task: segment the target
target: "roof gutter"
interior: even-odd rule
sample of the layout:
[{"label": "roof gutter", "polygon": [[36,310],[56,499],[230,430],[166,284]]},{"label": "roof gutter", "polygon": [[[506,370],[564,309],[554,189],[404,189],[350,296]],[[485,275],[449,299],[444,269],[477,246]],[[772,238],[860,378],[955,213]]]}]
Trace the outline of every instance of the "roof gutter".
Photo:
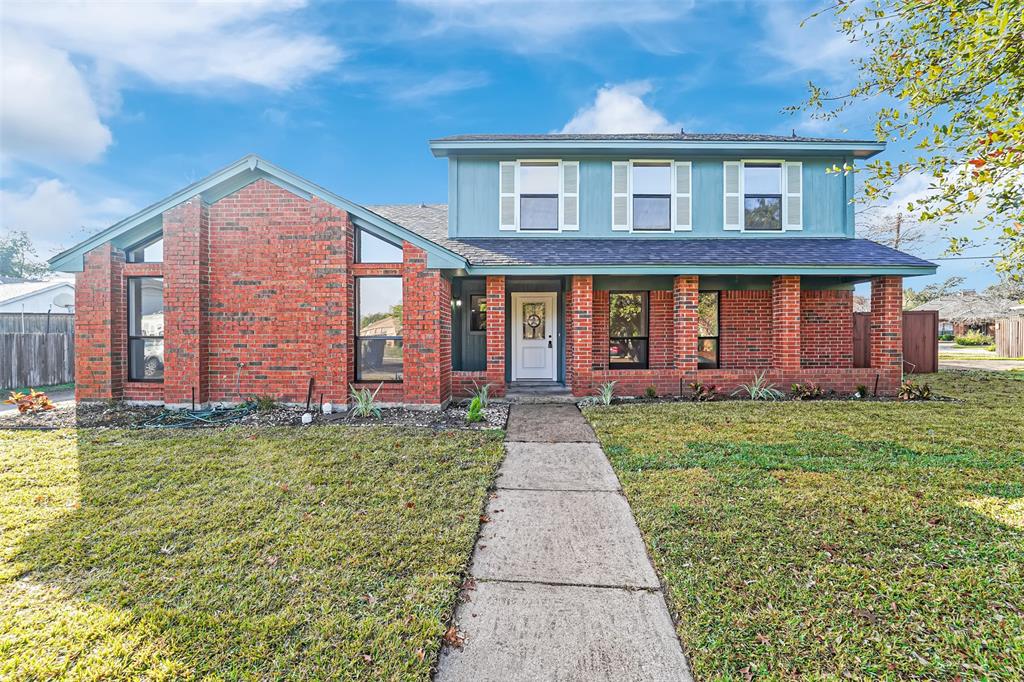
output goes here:
[{"label": "roof gutter", "polygon": [[755,152],[788,152],[792,151],[820,153],[836,152],[852,154],[855,158],[867,159],[885,150],[885,142],[791,142],[769,141],[669,141],[645,140],[608,140],[604,141],[584,140],[532,140],[456,141],[432,140],[429,145],[433,155],[438,158],[461,154],[506,154],[535,151],[591,154],[624,154],[634,152],[648,153],[667,152],[695,152],[700,154]]}]

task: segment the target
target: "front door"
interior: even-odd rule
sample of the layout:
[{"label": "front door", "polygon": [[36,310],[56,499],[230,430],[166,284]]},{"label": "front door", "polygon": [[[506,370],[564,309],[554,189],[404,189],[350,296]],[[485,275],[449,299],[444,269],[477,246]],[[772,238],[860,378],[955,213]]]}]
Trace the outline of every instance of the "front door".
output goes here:
[{"label": "front door", "polygon": [[512,380],[557,380],[557,332],[558,328],[557,293],[512,293],[513,316],[512,321]]}]

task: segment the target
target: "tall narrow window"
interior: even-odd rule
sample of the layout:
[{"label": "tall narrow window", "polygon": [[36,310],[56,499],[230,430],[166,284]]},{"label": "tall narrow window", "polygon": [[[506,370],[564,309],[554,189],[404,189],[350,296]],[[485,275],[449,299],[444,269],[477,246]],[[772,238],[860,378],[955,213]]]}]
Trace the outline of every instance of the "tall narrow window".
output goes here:
[{"label": "tall narrow window", "polygon": [[132,277],[127,279],[128,329],[128,380],[143,381],[158,381],[163,379],[164,369],[164,337],[163,279],[159,277]]},{"label": "tall narrow window", "polygon": [[782,172],[781,165],[777,163],[745,163],[743,167],[744,213],[745,230],[776,231],[782,230]]},{"label": "tall narrow window", "polygon": [[402,277],[358,277],[357,282],[357,310],[358,328],[356,342],[356,380],[361,381],[401,381],[403,377],[402,298]]},{"label": "tall narrow window", "polygon": [[401,246],[377,236],[364,229],[356,229],[358,263],[403,263],[403,251]]},{"label": "tall narrow window", "polygon": [[559,196],[559,167],[557,162],[521,162],[519,169],[519,199],[520,203],[519,224],[521,230],[558,230],[559,226],[558,200]]},{"label": "tall narrow window", "polygon": [[698,369],[708,369],[719,368],[719,292],[715,291],[699,292],[698,305]]},{"label": "tall narrow window", "polygon": [[646,368],[648,363],[648,292],[611,292],[609,299],[610,306],[609,315],[609,367],[613,369]]},{"label": "tall narrow window", "polygon": [[671,198],[672,194],[671,167],[668,162],[635,162],[632,167],[633,230],[668,231],[671,227]]},{"label": "tall narrow window", "polygon": [[138,263],[163,262],[163,241],[162,234],[161,234],[146,240],[126,249],[126,261],[130,263]]}]

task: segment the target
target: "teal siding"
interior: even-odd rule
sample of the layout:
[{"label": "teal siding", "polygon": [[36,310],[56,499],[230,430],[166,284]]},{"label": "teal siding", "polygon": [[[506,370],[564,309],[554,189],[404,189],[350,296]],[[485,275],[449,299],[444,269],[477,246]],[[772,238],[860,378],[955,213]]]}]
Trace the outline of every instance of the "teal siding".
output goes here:
[{"label": "teal siding", "polygon": [[[841,158],[828,159],[791,157],[786,160],[803,161],[803,230],[780,233],[742,233],[723,230],[723,157],[692,159],[693,231],[672,233],[675,237],[729,237],[742,238],[772,236],[854,236],[853,213],[850,201],[853,190],[853,175],[827,174],[825,169],[848,160]],[[449,162],[457,167],[448,174],[457,186],[450,194],[450,233],[458,237],[517,236],[512,232],[499,232],[498,227],[498,159],[453,158]],[[530,233],[529,237],[580,237],[645,238],[639,235],[611,231],[611,160],[583,159],[580,163],[580,230],[561,234]]]}]

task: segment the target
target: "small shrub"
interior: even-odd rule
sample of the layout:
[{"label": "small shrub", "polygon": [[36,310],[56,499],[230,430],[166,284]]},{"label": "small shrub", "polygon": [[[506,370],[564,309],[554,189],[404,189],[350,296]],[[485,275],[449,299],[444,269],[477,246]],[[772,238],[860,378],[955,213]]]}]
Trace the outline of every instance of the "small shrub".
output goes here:
[{"label": "small shrub", "polygon": [[475,399],[479,399],[481,409],[487,408],[489,404],[489,392],[490,384],[488,383],[480,386],[474,383],[474,391],[472,397]]},{"label": "small shrub", "polygon": [[920,385],[913,381],[907,380],[902,383],[897,396],[902,400],[931,400],[932,396],[932,392],[930,387],[927,383]]},{"label": "small shrub", "polygon": [[484,418],[482,412],[482,403],[479,396],[474,396],[469,405],[466,418],[468,423],[474,423],[482,421]]},{"label": "small shrub", "polygon": [[985,347],[985,350],[989,352],[995,352],[996,350],[996,346],[994,343]]},{"label": "small shrub", "polygon": [[598,397],[601,403],[605,405],[610,405],[614,396],[614,391],[617,381],[612,381],[602,384],[598,388]]},{"label": "small shrub", "polygon": [[868,397],[869,395],[867,386],[859,383],[856,387],[856,392],[855,397],[863,399]]},{"label": "small shrub", "polygon": [[649,399],[655,399],[658,395],[657,390],[655,386],[651,385],[645,389],[645,396]]},{"label": "small shrub", "polygon": [[994,343],[993,337],[977,331],[969,331],[967,334],[955,337],[955,344],[961,346],[987,346]]},{"label": "small shrub", "polygon": [[791,384],[791,394],[794,399],[799,400],[811,400],[820,399],[825,395],[820,386],[817,386],[812,383],[802,384],[798,383]]},{"label": "small shrub", "polygon": [[377,394],[383,386],[383,382],[372,392],[367,388],[357,390],[350,384],[350,394],[353,401],[352,411],[355,416],[360,417],[373,417],[380,418],[382,414],[380,407],[375,404]]},{"label": "small shrub", "polygon": [[260,396],[251,396],[249,402],[254,403],[257,411],[261,413],[268,412],[274,409],[277,405],[276,401],[273,397],[266,395]]},{"label": "small shrub", "polygon": [[939,341],[953,341],[955,336],[951,333],[943,333],[938,336]]},{"label": "small shrub", "polygon": [[766,376],[768,371],[763,371],[759,375],[755,375],[752,383],[740,385],[731,395],[735,396],[745,394],[751,400],[774,401],[780,400],[783,396],[782,392],[775,388],[774,384],[768,383]]},{"label": "small shrub", "polygon": [[703,402],[712,401],[716,399],[718,393],[716,385],[706,385],[698,381],[689,384],[691,391],[691,400],[698,402]]},{"label": "small shrub", "polygon": [[3,401],[7,404],[15,405],[21,414],[52,410],[55,406],[44,392],[38,391],[34,389],[30,389],[28,394],[14,391],[10,392],[8,400]]}]

